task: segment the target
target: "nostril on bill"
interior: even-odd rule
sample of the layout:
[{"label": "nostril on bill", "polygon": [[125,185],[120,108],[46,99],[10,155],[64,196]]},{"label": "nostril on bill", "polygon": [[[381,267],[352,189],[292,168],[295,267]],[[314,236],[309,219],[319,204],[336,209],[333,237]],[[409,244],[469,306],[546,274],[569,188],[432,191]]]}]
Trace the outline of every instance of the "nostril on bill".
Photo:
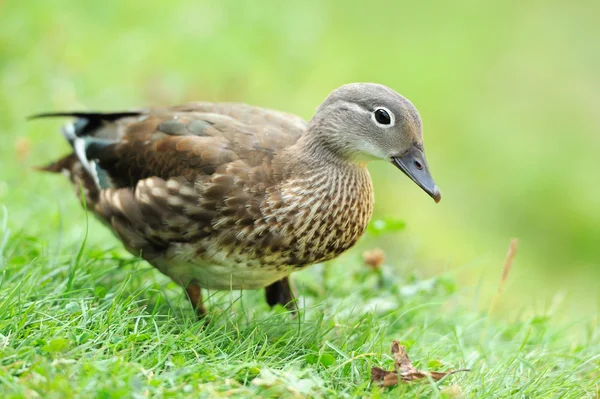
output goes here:
[{"label": "nostril on bill", "polygon": [[423,169],[423,165],[418,161],[414,161],[414,163],[415,167],[419,170],[422,170]]}]

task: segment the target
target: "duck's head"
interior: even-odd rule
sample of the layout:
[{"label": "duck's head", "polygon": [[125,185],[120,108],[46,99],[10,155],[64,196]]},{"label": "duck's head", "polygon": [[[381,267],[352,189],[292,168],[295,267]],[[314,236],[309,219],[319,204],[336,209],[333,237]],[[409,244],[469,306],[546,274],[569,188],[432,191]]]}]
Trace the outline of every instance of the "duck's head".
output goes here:
[{"label": "duck's head", "polygon": [[437,202],[441,200],[441,194],[429,171],[424,152],[421,119],[415,107],[410,101],[386,86],[369,83],[354,83],[345,85],[333,91],[319,107],[309,125],[309,129],[319,142],[337,156],[349,161],[363,164],[371,160],[385,160],[391,162],[402,171]]}]

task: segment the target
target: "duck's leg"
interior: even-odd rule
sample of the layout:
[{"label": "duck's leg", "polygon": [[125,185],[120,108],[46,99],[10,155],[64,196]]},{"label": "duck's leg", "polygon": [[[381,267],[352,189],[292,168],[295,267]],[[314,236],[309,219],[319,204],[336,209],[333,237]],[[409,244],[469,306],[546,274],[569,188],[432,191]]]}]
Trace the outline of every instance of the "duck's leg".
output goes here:
[{"label": "duck's leg", "polygon": [[265,288],[266,298],[268,304],[272,307],[278,304],[280,304],[284,306],[294,314],[297,314],[297,308],[293,286],[290,281],[289,276],[286,277],[273,283]]},{"label": "duck's leg", "polygon": [[203,304],[201,290],[200,286],[194,281],[191,281],[186,287],[186,292],[193,307],[196,312],[199,319],[204,319],[206,316],[206,311]]}]

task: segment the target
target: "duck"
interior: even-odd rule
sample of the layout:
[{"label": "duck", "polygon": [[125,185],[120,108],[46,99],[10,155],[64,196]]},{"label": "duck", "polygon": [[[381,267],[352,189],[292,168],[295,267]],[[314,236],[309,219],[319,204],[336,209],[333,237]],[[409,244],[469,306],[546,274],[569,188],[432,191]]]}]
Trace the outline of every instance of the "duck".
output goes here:
[{"label": "duck", "polygon": [[127,251],[142,258],[183,288],[198,316],[206,316],[201,290],[242,290],[265,289],[266,301],[272,307],[280,304],[293,312],[297,311],[295,290],[289,279],[292,273],[335,258],[354,246],[365,232],[372,215],[374,202],[373,185],[367,166],[372,160],[392,163],[437,203],[442,197],[429,171],[424,150],[421,117],[410,101],[387,86],[373,83],[350,83],[333,90],[320,105],[309,121],[290,113],[239,103],[196,102],[177,106],[146,108],[117,112],[57,112],[37,114],[30,118],[69,117],[72,121],[62,126],[62,132],[72,149],[71,153],[38,169],[68,176],[81,203],[116,235]]}]

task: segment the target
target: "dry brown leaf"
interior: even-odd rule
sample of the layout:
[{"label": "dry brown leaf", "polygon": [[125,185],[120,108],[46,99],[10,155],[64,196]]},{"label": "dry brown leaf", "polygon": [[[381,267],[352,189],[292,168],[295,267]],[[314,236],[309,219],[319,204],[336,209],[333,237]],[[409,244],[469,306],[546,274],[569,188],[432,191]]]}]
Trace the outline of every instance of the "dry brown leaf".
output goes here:
[{"label": "dry brown leaf", "polygon": [[407,354],[405,347],[399,344],[398,340],[394,340],[391,348],[391,352],[394,358],[394,371],[387,371],[377,367],[371,368],[371,380],[381,385],[387,387],[397,385],[400,380],[407,382],[424,379],[429,377],[436,382],[444,377],[458,372],[469,371],[468,369],[450,370],[444,372],[430,371],[422,371],[414,367]]}]

